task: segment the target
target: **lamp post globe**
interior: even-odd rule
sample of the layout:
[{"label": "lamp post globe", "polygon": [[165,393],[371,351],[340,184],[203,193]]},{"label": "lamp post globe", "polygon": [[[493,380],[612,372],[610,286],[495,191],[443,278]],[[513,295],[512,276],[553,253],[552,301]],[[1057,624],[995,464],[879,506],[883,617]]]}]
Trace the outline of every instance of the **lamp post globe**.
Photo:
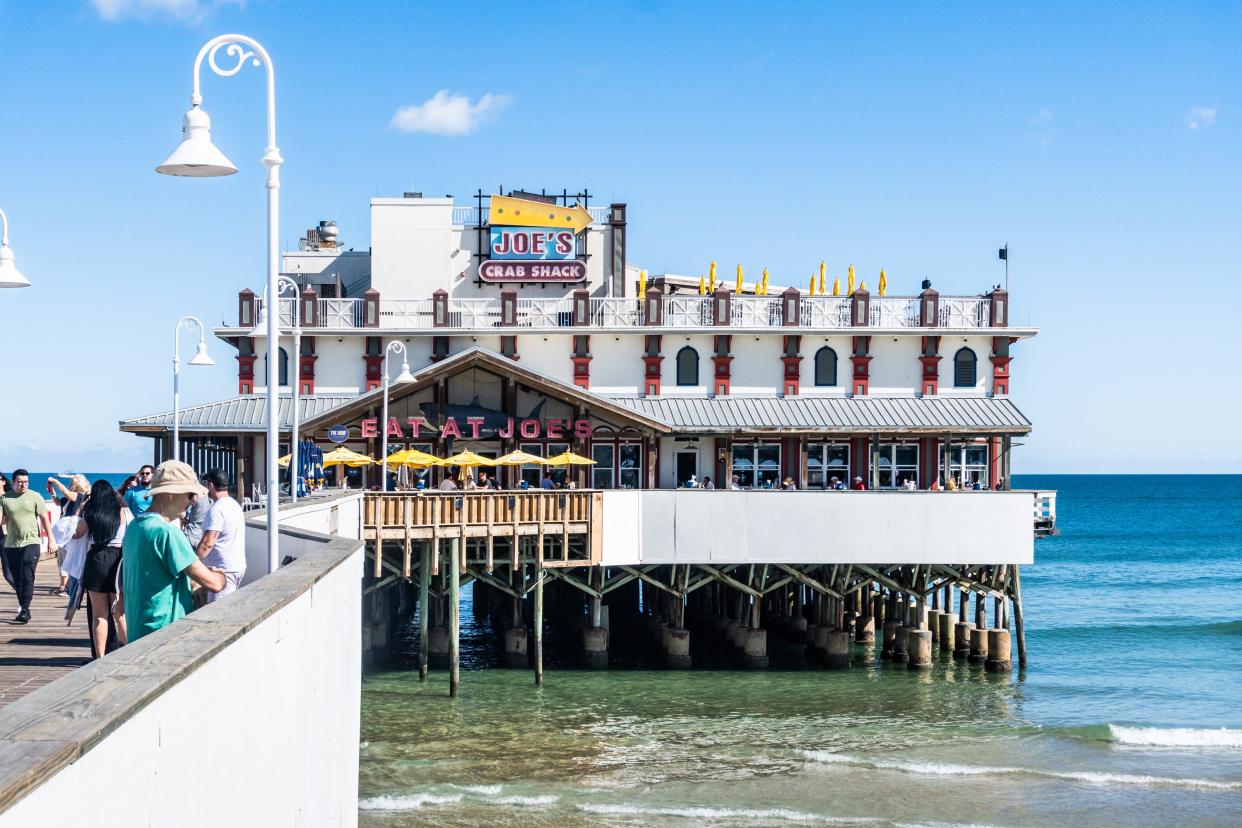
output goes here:
[{"label": "lamp post globe", "polygon": [[3,210],[0,210],[0,288],[15,288],[30,287],[30,282],[17,269],[14,260],[14,255],[8,243],[8,222],[7,217]]}]

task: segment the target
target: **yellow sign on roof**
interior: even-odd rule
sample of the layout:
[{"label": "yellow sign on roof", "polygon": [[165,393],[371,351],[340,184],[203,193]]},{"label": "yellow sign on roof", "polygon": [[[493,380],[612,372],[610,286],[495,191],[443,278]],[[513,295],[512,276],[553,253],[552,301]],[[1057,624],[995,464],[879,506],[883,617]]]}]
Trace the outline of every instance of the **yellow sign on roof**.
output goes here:
[{"label": "yellow sign on roof", "polygon": [[530,200],[496,195],[490,198],[489,225],[570,228],[576,234],[586,229],[593,222],[589,211],[577,203],[572,207],[566,207]]}]

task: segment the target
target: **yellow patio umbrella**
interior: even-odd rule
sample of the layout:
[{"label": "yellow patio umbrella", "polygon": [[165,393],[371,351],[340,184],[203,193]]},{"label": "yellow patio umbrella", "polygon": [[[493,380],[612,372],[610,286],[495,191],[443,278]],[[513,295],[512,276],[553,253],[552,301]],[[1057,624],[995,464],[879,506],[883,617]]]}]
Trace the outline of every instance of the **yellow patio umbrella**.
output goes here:
[{"label": "yellow patio umbrella", "polygon": [[637,293],[637,297],[642,300],[645,296],[647,285],[647,275],[645,270],[640,270]]},{"label": "yellow patio umbrella", "polygon": [[819,274],[818,292],[821,296],[825,294],[825,286],[826,264],[825,262],[821,260]]},{"label": "yellow patio umbrella", "polygon": [[710,262],[708,283],[707,284],[707,288],[708,292],[715,291],[717,264],[714,260]]},{"label": "yellow patio umbrella", "polygon": [[453,456],[438,460],[437,464],[441,466],[473,467],[480,466],[495,466],[497,461],[483,457],[469,450],[465,450]]},{"label": "yellow patio umbrella", "polygon": [[700,277],[699,286],[698,291],[699,295],[705,295],[707,292],[707,286],[704,277]]},{"label": "yellow patio umbrella", "polygon": [[865,280],[860,283],[859,287],[859,291],[866,292],[867,290]]},{"label": "yellow patio umbrella", "polygon": [[405,449],[391,454],[388,458],[388,465],[393,466],[407,466],[423,468],[438,464],[439,459],[433,455],[416,449]]},{"label": "yellow patio umbrella", "polygon": [[323,456],[323,464],[324,468],[334,465],[340,465],[352,467],[371,465],[375,462],[371,457],[351,450],[343,446],[339,446]]},{"label": "yellow patio umbrella", "polygon": [[587,458],[569,451],[552,457],[545,461],[547,465],[552,466],[583,465],[592,465],[596,463],[593,459]]},{"label": "yellow patio umbrella", "polygon": [[765,296],[768,295],[768,291],[769,273],[767,268],[764,268],[762,274],[762,278],[760,294]]},{"label": "yellow patio umbrella", "polygon": [[809,283],[809,295],[813,296],[816,295],[816,283],[815,276],[811,275]]},{"label": "yellow patio umbrella", "polygon": [[885,269],[881,269],[880,274],[878,291],[880,296],[885,296],[887,289],[887,281]]},{"label": "yellow patio umbrella", "polygon": [[495,465],[500,466],[513,466],[533,464],[545,464],[548,462],[545,458],[519,450],[515,450],[500,457],[495,461]]},{"label": "yellow patio umbrella", "polygon": [[834,277],[834,281],[832,291],[832,296],[840,296],[840,282],[839,277]]},{"label": "yellow patio umbrella", "polygon": [[735,292],[739,294],[743,293],[743,267],[739,263],[737,267]]},{"label": "yellow patio umbrella", "polygon": [[851,264],[848,269],[847,295],[852,295],[855,291],[855,273],[854,268]]}]

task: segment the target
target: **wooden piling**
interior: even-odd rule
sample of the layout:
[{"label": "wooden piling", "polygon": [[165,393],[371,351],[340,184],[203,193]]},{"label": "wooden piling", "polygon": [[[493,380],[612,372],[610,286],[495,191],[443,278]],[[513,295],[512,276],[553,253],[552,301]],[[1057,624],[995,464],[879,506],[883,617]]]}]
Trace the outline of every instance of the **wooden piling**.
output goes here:
[{"label": "wooden piling", "polygon": [[450,696],[455,697],[459,695],[460,675],[459,652],[460,617],[460,568],[459,545],[463,542],[458,537],[450,540],[449,595],[449,615],[450,619],[449,652]]},{"label": "wooden piling", "polygon": [[1024,632],[1021,595],[1019,567],[1015,565],[1012,570],[1012,591],[1013,615],[1017,641],[1019,665],[1020,669],[1027,667],[1027,657]]},{"label": "wooden piling", "polygon": [[429,617],[430,613],[429,598],[429,587],[431,563],[431,543],[424,541],[420,545],[419,592],[418,596],[419,614],[419,675],[420,681],[425,681],[428,675],[429,653]]},{"label": "wooden piling", "polygon": [[544,600],[543,587],[542,551],[537,555],[535,567],[534,624],[534,640],[535,684],[540,687],[543,682],[543,607]]}]

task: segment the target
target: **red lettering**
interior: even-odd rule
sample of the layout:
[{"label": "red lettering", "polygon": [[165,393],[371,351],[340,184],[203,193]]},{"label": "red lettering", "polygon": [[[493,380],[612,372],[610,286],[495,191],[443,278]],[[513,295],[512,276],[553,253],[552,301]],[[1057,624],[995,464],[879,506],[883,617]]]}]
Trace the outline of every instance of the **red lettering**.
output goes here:
[{"label": "red lettering", "polygon": [[447,417],[441,432],[441,438],[446,439],[452,437],[461,438],[461,431],[454,417]]},{"label": "red lettering", "polygon": [[543,233],[535,234],[531,241],[531,253],[542,256],[546,251],[546,239]]},{"label": "red lettering", "polygon": [[480,426],[486,421],[481,417],[467,417],[466,420],[467,424],[471,427],[471,439],[478,439],[480,435]]},{"label": "red lettering", "polygon": [[391,438],[394,437],[400,439],[404,438],[404,434],[398,419],[394,417],[388,419],[387,430],[387,436]]},{"label": "red lettering", "polygon": [[514,418],[510,417],[505,425],[498,430],[498,436],[503,439],[509,439],[514,436],[515,426],[515,422]]},{"label": "red lettering", "polygon": [[413,439],[418,439],[420,435],[420,428],[424,425],[430,425],[423,417],[409,417],[406,421],[411,430],[411,435]]},{"label": "red lettering", "polygon": [[526,254],[530,252],[530,239],[525,233],[515,233],[512,242],[513,252],[517,254]]},{"label": "red lettering", "polygon": [[365,418],[360,423],[360,436],[363,438],[372,438],[378,436],[378,432],[377,428],[378,422],[378,418]]},{"label": "red lettering", "polygon": [[558,439],[564,437],[563,429],[566,421],[554,418],[549,418],[546,423],[546,436],[550,439]]},{"label": "red lettering", "polygon": [[576,439],[583,440],[589,439],[592,434],[592,427],[589,419],[581,419],[575,421],[573,425],[574,435]]},{"label": "red lettering", "polygon": [[509,233],[503,232],[499,234],[498,242],[493,245],[493,253],[499,255],[507,254],[510,250],[510,244]]},{"label": "red lettering", "polygon": [[574,237],[572,233],[568,231],[561,231],[556,234],[556,253],[563,255],[569,255],[574,250]]},{"label": "red lettering", "polygon": [[520,424],[520,436],[527,439],[539,438],[541,431],[541,426],[539,421],[535,419],[523,419]]}]

